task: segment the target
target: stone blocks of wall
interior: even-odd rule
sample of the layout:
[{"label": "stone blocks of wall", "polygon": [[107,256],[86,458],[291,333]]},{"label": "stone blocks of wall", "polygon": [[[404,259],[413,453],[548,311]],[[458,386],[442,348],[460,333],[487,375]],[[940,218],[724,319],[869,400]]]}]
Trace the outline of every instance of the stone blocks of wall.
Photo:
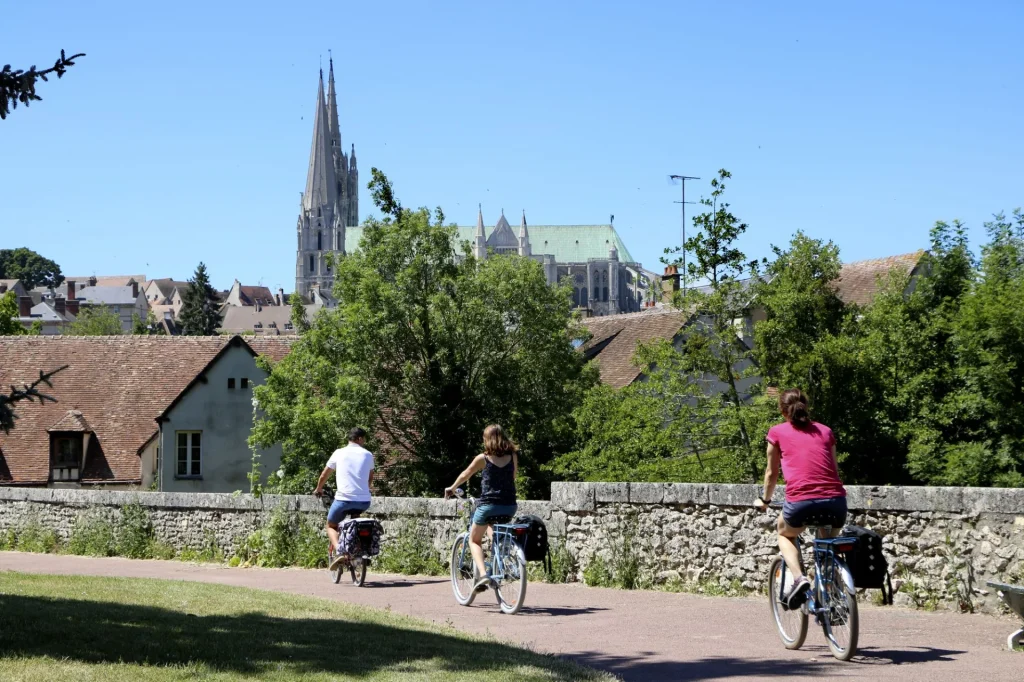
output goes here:
[{"label": "stone blocks of wall", "polygon": [[[303,516],[319,527],[326,519],[326,508],[321,500],[310,496],[290,496],[268,495],[257,498],[250,495],[138,492],[0,487],[0,534],[14,528],[16,532],[32,522],[54,531],[60,541],[66,543],[79,516],[85,513],[100,514],[115,521],[122,506],[137,502],[146,509],[152,522],[156,539],[178,550],[205,548],[212,541],[227,556],[233,555],[247,536],[263,526],[277,507]],[[464,529],[466,523],[461,501],[423,498],[384,498],[374,499],[368,513],[381,521],[387,537],[403,531],[408,524],[417,524],[420,532],[428,534],[440,556],[447,555],[455,536]],[[564,520],[553,518],[550,502],[525,501],[520,503],[520,512],[541,517],[553,532],[564,527]]]},{"label": "stone blocks of wall", "polygon": [[[761,591],[769,563],[776,554],[775,511],[765,514],[752,508],[759,486],[661,483],[555,483],[550,502],[521,501],[520,512],[542,518],[556,542],[564,544],[583,569],[594,556],[610,560],[629,536],[631,551],[636,551],[648,582],[717,583]],[[881,532],[894,579],[904,581],[896,603],[925,607],[997,611],[998,599],[984,584],[988,579],[1024,583],[1024,490],[960,488],[849,487],[847,496],[853,522]],[[265,523],[278,505],[322,525],[326,509],[321,501],[311,496],[262,496],[9,488],[0,488],[0,534],[34,522],[51,529],[66,543],[77,517],[88,510],[115,518],[122,506],[137,501],[148,510],[158,540],[179,549],[205,547],[212,539],[227,556],[233,554],[242,540]],[[367,514],[380,518],[387,534],[393,537],[411,523],[429,536],[440,557],[445,556],[455,535],[466,527],[461,501],[420,498],[376,498]]]},{"label": "stone blocks of wall", "polygon": [[[646,582],[714,583],[756,591],[763,590],[767,568],[778,551],[775,530],[776,511],[761,513],[751,506],[761,490],[758,485],[723,485],[656,483],[553,483],[552,491],[553,514],[564,517],[565,544],[583,569],[597,556],[610,564],[625,545],[638,554]],[[894,579],[903,582],[896,603],[927,608],[972,609],[994,613],[1002,607],[996,595],[985,585],[988,579],[1024,583],[1024,490],[968,488],[848,486],[850,522],[871,528],[884,535],[884,548]],[[774,501],[781,504],[784,492],[779,490]]]}]

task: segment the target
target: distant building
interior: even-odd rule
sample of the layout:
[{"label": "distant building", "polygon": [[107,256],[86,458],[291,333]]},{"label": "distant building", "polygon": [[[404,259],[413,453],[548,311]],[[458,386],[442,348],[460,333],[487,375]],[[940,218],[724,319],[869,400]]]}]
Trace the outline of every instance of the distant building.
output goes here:
[{"label": "distant building", "polygon": [[123,331],[128,332],[132,330],[136,316],[143,321],[147,319],[149,307],[144,293],[140,291],[139,285],[133,281],[129,285],[121,286],[89,286],[75,292],[75,296],[82,310],[104,308],[119,318]]},{"label": "distant building", "polygon": [[18,321],[27,329],[31,329],[38,324],[42,335],[58,335],[67,333],[67,327],[75,321],[79,309],[77,300],[69,301],[63,298],[45,300],[35,303],[30,295],[19,297],[19,314]]},{"label": "distant building", "polygon": [[0,279],[0,298],[9,291],[13,291],[15,296],[19,298],[30,294],[19,279]]},{"label": "distant building", "polygon": [[283,291],[279,289],[276,295],[268,288],[264,286],[249,286],[243,285],[236,279],[228,293],[223,305],[240,307],[249,306],[280,306],[287,303],[286,299],[282,302]]},{"label": "distant building", "polygon": [[[147,488],[156,481],[158,489],[167,491],[228,492],[250,489],[247,475],[251,470],[251,453],[247,441],[253,425],[252,388],[264,382],[267,375],[254,362],[258,354],[278,362],[291,350],[288,340],[211,336],[205,337],[129,336],[115,337],[0,337],[0,385],[33,382],[41,369],[50,370],[67,365],[45,392],[58,401],[19,406],[16,428],[6,435],[0,432],[0,486]],[[279,446],[261,453],[265,476],[278,469],[281,451]]]}]

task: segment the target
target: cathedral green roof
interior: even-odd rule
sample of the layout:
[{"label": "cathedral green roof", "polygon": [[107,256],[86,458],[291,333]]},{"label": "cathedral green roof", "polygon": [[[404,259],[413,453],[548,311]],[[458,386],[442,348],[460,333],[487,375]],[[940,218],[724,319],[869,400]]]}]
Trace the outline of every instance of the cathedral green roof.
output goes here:
[{"label": "cathedral green roof", "polygon": [[[607,259],[610,247],[614,244],[618,252],[619,261],[625,263],[635,262],[630,253],[612,225],[530,225],[528,227],[531,250],[534,256],[552,254],[558,263],[580,263],[592,259]],[[363,226],[346,227],[345,244],[346,252],[356,252],[363,230]],[[473,243],[476,226],[458,226],[459,240]],[[488,238],[493,231],[493,226],[484,229]],[[461,242],[456,249],[461,253]]]}]

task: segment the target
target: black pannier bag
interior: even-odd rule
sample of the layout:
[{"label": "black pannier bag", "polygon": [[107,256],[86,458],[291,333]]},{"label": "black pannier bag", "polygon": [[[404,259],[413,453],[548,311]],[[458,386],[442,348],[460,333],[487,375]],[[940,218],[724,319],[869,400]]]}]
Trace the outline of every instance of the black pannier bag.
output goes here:
[{"label": "black pannier bag", "polygon": [[844,557],[853,577],[855,588],[882,590],[883,604],[890,606],[893,602],[893,591],[887,563],[882,551],[882,536],[869,529],[848,524],[842,531],[842,536],[856,539],[853,548],[844,552]]},{"label": "black pannier bag", "polygon": [[530,562],[536,561],[543,562],[547,571],[551,572],[551,565],[548,534],[545,524],[540,518],[530,515],[521,515],[514,520],[514,524],[528,524],[529,528],[524,538],[521,542],[526,560]]}]

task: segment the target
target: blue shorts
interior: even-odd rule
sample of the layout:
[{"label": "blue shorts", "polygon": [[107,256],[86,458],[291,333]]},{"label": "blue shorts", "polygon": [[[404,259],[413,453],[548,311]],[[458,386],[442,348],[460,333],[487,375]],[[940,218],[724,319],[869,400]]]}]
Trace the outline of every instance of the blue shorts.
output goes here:
[{"label": "blue shorts", "polygon": [[370,501],[348,501],[334,500],[329,510],[327,519],[329,523],[340,524],[344,519],[346,513],[351,512],[365,512],[370,506]]},{"label": "blue shorts", "polygon": [[782,514],[784,521],[793,528],[801,528],[809,525],[818,526],[830,526],[834,529],[840,529],[845,525],[848,510],[846,497],[834,497],[835,498],[805,500],[796,502],[785,502],[783,507]]},{"label": "blue shorts", "polygon": [[504,505],[498,504],[484,503],[477,506],[472,518],[473,524],[480,525],[488,525],[490,517],[501,516],[506,516],[510,517],[514,516],[517,510],[517,504],[512,504]]}]

